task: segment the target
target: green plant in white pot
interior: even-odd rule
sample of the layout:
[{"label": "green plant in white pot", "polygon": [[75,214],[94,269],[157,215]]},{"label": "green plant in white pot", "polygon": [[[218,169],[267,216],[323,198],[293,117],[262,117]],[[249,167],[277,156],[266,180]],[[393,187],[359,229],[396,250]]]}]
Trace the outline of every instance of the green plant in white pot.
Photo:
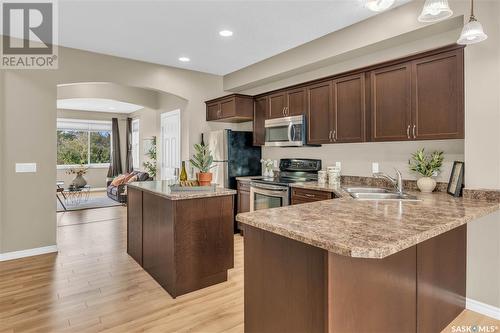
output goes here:
[{"label": "green plant in white pot", "polygon": [[200,171],[197,174],[197,179],[200,186],[210,186],[212,179],[212,173],[208,171],[216,166],[213,163],[213,155],[209,149],[208,145],[196,144],[194,145],[195,153],[192,159],[190,159],[190,163]]},{"label": "green plant in white pot", "polygon": [[441,170],[444,158],[444,153],[441,151],[435,151],[430,154],[426,154],[423,147],[412,154],[410,164],[410,170],[416,173],[421,176],[417,181],[417,185],[420,191],[424,193],[429,193],[433,192],[436,186],[436,181],[432,178],[438,175]]}]

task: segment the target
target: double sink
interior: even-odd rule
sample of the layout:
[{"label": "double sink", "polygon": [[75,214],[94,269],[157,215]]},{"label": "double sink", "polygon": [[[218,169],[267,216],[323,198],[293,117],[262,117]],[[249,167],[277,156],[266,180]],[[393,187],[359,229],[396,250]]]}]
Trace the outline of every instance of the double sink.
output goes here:
[{"label": "double sink", "polygon": [[365,187],[349,187],[344,190],[349,193],[354,199],[365,200],[388,200],[411,201],[420,201],[416,196],[405,193],[400,193],[383,188]]}]

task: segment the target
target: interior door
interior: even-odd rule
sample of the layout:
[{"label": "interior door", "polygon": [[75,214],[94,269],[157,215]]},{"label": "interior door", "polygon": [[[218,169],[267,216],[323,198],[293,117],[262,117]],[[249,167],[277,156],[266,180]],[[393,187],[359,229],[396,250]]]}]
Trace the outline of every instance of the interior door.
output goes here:
[{"label": "interior door", "polygon": [[175,179],[174,172],[175,168],[180,168],[181,161],[180,160],[180,150],[181,146],[180,137],[180,110],[173,111],[161,114],[161,120],[160,157],[160,176],[162,180],[170,180]]}]

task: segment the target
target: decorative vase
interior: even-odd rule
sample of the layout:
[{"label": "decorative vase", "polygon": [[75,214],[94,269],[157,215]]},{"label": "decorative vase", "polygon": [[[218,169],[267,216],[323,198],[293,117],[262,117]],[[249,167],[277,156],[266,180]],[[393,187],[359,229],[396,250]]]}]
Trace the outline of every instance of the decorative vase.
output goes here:
[{"label": "decorative vase", "polygon": [[85,179],[82,175],[78,175],[73,179],[72,184],[73,185],[77,188],[81,188],[87,185],[87,181]]},{"label": "decorative vase", "polygon": [[197,175],[198,182],[200,186],[209,186],[211,185],[212,177],[212,173],[208,172],[209,173],[202,172],[198,172]]},{"label": "decorative vase", "polygon": [[422,193],[432,193],[434,190],[436,186],[436,182],[433,178],[429,177],[423,177],[417,180],[417,186]]}]

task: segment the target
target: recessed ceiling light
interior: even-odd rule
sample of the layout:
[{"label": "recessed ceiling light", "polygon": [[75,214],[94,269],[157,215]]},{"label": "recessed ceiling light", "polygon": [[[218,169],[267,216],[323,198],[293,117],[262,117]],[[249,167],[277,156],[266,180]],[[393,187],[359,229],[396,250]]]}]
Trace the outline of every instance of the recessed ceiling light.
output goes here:
[{"label": "recessed ceiling light", "polygon": [[233,32],[229,30],[221,30],[220,32],[219,30],[219,35],[223,37],[229,37],[233,35]]},{"label": "recessed ceiling light", "polygon": [[189,62],[190,60],[190,58],[186,57],[179,57],[178,60],[182,62]]}]

